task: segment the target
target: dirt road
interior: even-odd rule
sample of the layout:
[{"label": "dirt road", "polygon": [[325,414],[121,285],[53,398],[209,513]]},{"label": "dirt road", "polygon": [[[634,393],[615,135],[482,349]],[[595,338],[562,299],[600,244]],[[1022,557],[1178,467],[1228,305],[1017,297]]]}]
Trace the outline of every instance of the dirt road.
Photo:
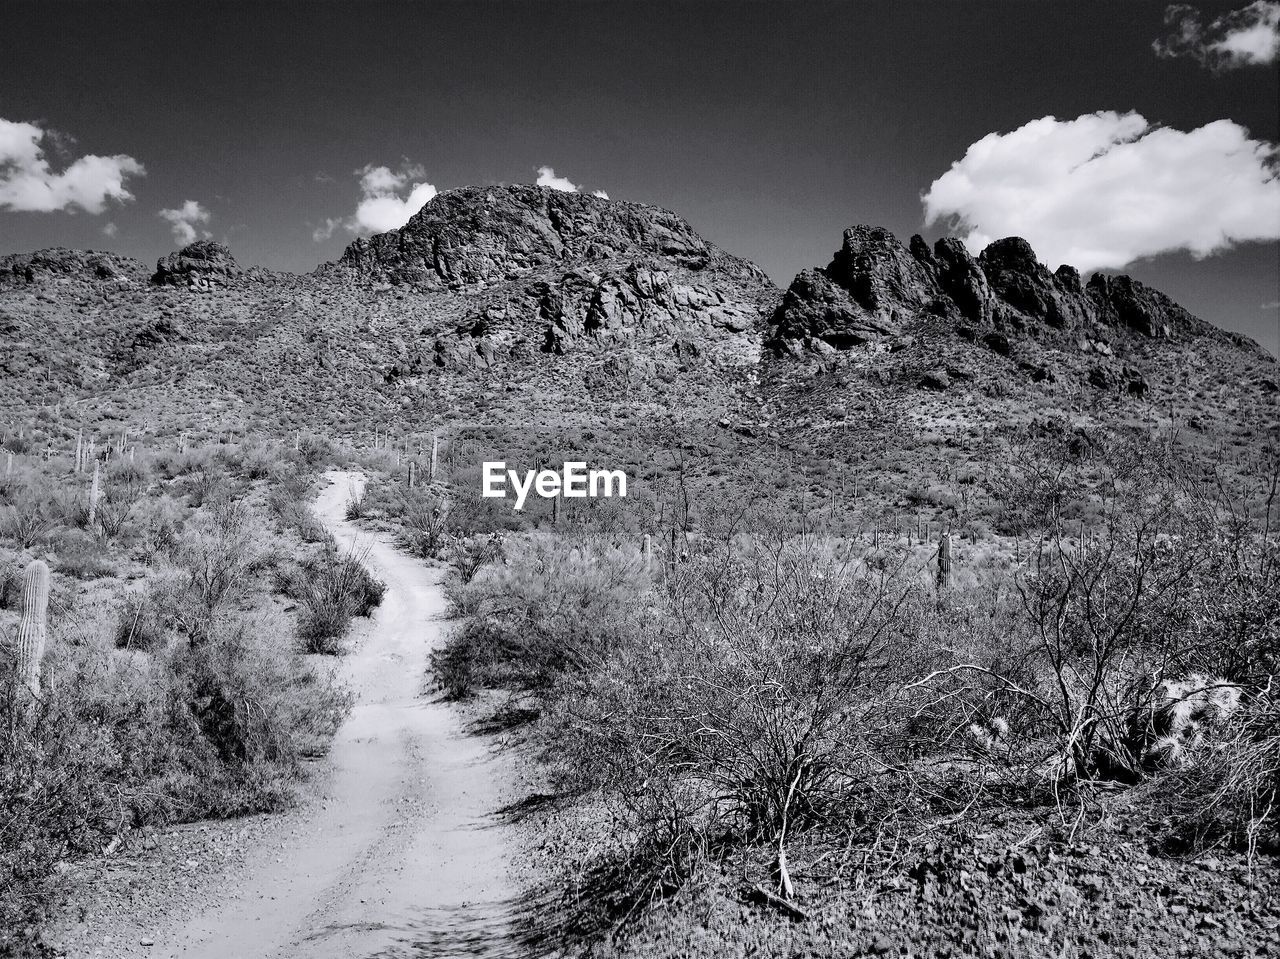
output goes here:
[{"label": "dirt road", "polygon": [[492,815],[501,805],[510,776],[486,739],[465,735],[456,711],[423,690],[428,653],[441,639],[444,603],[439,574],[397,550],[385,535],[363,532],[344,519],[345,506],[358,474],[333,473],[315,508],[342,548],[368,549],[367,566],[388,586],[384,600],[370,623],[357,627],[354,650],[340,664],[359,700],[333,743],[328,772],[316,785],[318,796],[281,822],[233,875],[227,893],[180,927],[156,938],[147,955],[188,959],[357,959],[364,957],[499,956],[515,954],[507,936],[514,890],[506,875],[510,831]]}]

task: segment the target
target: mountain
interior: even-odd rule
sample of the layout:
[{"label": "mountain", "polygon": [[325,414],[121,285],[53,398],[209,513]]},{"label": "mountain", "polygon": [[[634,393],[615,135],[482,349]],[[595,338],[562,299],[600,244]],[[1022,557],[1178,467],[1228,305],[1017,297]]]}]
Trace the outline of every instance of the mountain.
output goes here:
[{"label": "mountain", "polygon": [[1007,452],[1029,435],[1100,436],[1138,430],[1174,430],[1207,461],[1227,461],[1262,449],[1278,428],[1276,362],[1248,339],[1222,332],[1130,277],[1048,270],[1021,238],[1001,239],[974,257],[955,239],[900,241],[880,227],[852,226],[828,266],[803,271],[781,292],[759,268],[708,243],[681,217],[657,208],[533,186],[462,188],[438,195],[399,230],[352,242],[339,259],[303,276],[241,266],[225,246],[204,240],[161,258],[155,269],[107,252],[52,250],[0,257],[0,372],[6,384],[0,412],[20,424],[43,404],[80,420],[129,425],[133,434],[312,429],[332,434],[424,433],[439,425],[481,429],[498,450],[549,430],[592,431],[604,457],[615,438],[635,464],[674,442],[690,448],[693,468],[723,479],[726,461],[739,471],[788,470],[787,455],[813,477],[813,495],[878,476],[880,501],[901,507],[905,489],[954,487],[994,454],[993,436]]}]

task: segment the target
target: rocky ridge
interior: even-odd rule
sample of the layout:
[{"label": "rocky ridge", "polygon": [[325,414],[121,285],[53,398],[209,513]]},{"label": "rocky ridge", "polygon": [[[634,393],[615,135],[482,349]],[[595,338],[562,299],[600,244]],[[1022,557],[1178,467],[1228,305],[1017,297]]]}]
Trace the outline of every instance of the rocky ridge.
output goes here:
[{"label": "rocky ridge", "polygon": [[[1198,320],[1163,295],[1128,277],[1096,275],[1086,283],[1070,267],[1050,272],[1022,239],[999,240],[975,258],[956,239],[902,243],[885,229],[850,227],[828,267],[803,271],[783,294],[757,267],[706,242],[679,216],[653,207],[533,187],[461,188],[438,195],[398,231],[352,242],[341,258],[304,276],[240,266],[225,245],[203,240],[159,259],[155,270],[111,253],[49,250],[0,258],[0,371],[46,401],[140,389],[152,417],[174,405],[208,411],[208,384],[224,395],[217,408],[240,419],[321,418],[332,429],[394,414],[414,423],[480,399],[520,411],[569,409],[589,418],[598,399],[726,419],[746,434],[823,430],[856,412],[899,410],[904,389],[923,425],[944,419],[966,429],[1041,405],[1077,406],[1079,388],[1107,404],[1127,396],[1166,407],[1193,386],[1202,398],[1185,415],[1209,430],[1217,405],[1239,417],[1274,420],[1276,363],[1255,345]],[[1204,392],[1225,375],[1231,379],[1228,402]]]},{"label": "rocky ridge", "polygon": [[[940,238],[932,248],[917,234],[906,247],[885,229],[862,225],[845,230],[842,245],[826,268],[805,270],[797,276],[769,321],[773,346],[782,351],[843,349],[901,335],[919,318],[934,317],[949,321],[961,337],[984,340],[998,352],[1007,352],[1007,337],[1026,335],[1047,339],[1106,342],[1132,333],[1150,339],[1190,338],[1216,332],[1212,326],[1193,316],[1165,295],[1129,277],[1096,273],[1085,285],[1076,269],[1064,265],[1053,273],[1037,259],[1029,243],[1016,236],[995,241],[974,258],[957,238]],[[1257,351],[1252,343],[1236,337],[1237,344]]]}]

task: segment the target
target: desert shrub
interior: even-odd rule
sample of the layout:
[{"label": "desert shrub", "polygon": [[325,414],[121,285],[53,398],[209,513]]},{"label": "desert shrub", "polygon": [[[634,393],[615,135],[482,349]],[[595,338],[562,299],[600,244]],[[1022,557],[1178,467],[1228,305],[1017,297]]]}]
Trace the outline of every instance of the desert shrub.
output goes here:
[{"label": "desert shrub", "polygon": [[347,520],[355,521],[364,518],[369,512],[366,494],[364,490],[353,487],[350,492],[344,508],[344,515]]},{"label": "desert shrub", "polygon": [[195,468],[181,476],[174,484],[174,490],[179,495],[185,495],[192,507],[196,508],[230,498],[235,486],[234,480],[221,464],[211,461],[208,466]]},{"label": "desert shrub", "polygon": [[507,563],[483,565],[471,580],[455,579],[448,592],[455,610],[467,616],[462,628],[432,659],[437,682],[454,698],[469,695],[477,684],[546,691],[567,670],[589,670],[602,661],[611,646],[621,642],[643,610],[642,597],[650,581],[635,548],[612,547],[586,542],[572,546],[543,531],[521,536]]},{"label": "desert shrub", "polygon": [[184,632],[195,642],[200,642],[209,634],[219,613],[246,589],[253,575],[266,565],[268,554],[252,512],[243,504],[224,501],[208,508],[186,525],[176,547],[175,563],[185,573],[185,589],[178,599],[174,614]]},{"label": "desert shrub", "polygon": [[152,574],[140,589],[125,592],[119,599],[116,611],[114,641],[117,648],[153,652],[164,647],[179,621],[174,612],[180,608],[186,583],[181,570],[170,567]]},{"label": "desert shrub", "polygon": [[82,530],[65,529],[49,537],[49,546],[55,557],[54,566],[57,571],[77,579],[88,580],[115,575],[116,568],[106,544]]},{"label": "desert shrub", "polygon": [[288,801],[300,758],[323,750],[351,702],[330,673],[316,670],[279,638],[284,622],[258,616],[221,619],[205,643],[195,648],[182,644],[152,655],[114,650],[112,639],[53,626],[45,662],[43,699],[34,703],[13,675],[14,658],[8,646],[0,647],[0,805],[0,949],[16,949],[23,929],[39,922],[47,889],[42,882],[60,858],[96,850],[137,826],[270,810]]},{"label": "desert shrub", "polygon": [[186,512],[182,505],[167,495],[145,497],[138,502],[133,513],[133,526],[142,560],[149,562],[163,554],[171,554],[179,544],[181,531]]},{"label": "desert shrub", "polygon": [[229,467],[234,469],[247,479],[252,480],[276,479],[286,474],[289,468],[283,447],[278,443],[265,441],[254,438],[243,441],[237,448],[224,451],[221,459]]},{"label": "desert shrub", "polygon": [[[1073,483],[1069,465],[1035,467],[1026,483],[1039,489],[1040,514],[1024,502],[1022,520],[1042,534],[1027,570],[1015,577],[1015,600],[1000,609],[1009,646],[952,647],[953,661],[921,683],[937,697],[922,712],[945,737],[968,723],[982,749],[1062,787],[1086,790],[1096,779],[1129,783],[1194,778],[1184,767],[1208,764],[1211,753],[1194,746],[1202,740],[1221,750],[1242,741],[1235,731],[1251,723],[1247,707],[1234,719],[1238,702],[1255,703],[1275,684],[1280,615],[1277,543],[1266,513],[1238,507],[1216,490],[1188,482],[1168,455],[1148,450],[1145,459],[1135,457],[1110,481],[1098,511],[1100,521],[1085,544],[1064,535],[1057,519],[1066,493],[1053,488],[1055,482]],[[1181,729],[1170,729],[1173,702],[1183,702]],[[1276,486],[1270,484],[1259,499],[1270,504]]]},{"label": "desert shrub", "polygon": [[499,561],[504,555],[504,541],[499,533],[473,536],[454,540],[446,554],[458,582],[465,584],[470,582],[478,571],[485,566]]},{"label": "desert shrub", "polygon": [[298,620],[298,634],[306,650],[312,653],[335,654],[340,652],[339,642],[349,629],[351,620],[354,616],[367,616],[381,603],[386,586],[372,577],[364,563],[364,556],[356,554],[339,555],[336,549],[324,550],[320,558],[307,562],[300,571],[300,582],[296,581],[291,588],[301,604]]},{"label": "desert shrub", "polygon": [[307,467],[315,469],[335,461],[337,457],[337,449],[331,441],[324,437],[313,435],[305,435],[300,438],[298,456]]},{"label": "desert shrub", "polygon": [[58,527],[62,518],[58,504],[51,496],[31,486],[26,486],[14,490],[9,497],[9,501],[0,507],[0,534],[19,548],[25,549],[33,546],[45,536]]},{"label": "desert shrub", "polygon": [[408,502],[399,517],[401,527],[399,541],[402,546],[412,554],[424,558],[439,558],[450,537],[447,504],[430,499]]},{"label": "desert shrub", "polygon": [[118,537],[124,530],[145,492],[147,479],[144,471],[139,467],[126,462],[109,472],[95,512],[95,520],[103,535],[110,540]]},{"label": "desert shrub", "polygon": [[741,540],[695,556],[669,573],[658,605],[630,641],[615,645],[595,671],[563,675],[550,720],[560,742],[561,774],[580,787],[603,788],[638,839],[636,873],[650,883],[677,884],[703,855],[726,842],[763,846],[784,865],[787,839],[812,830],[843,837],[871,832],[886,819],[905,814],[917,800],[902,769],[910,753],[910,711],[902,691],[932,657],[921,623],[929,618],[930,598],[897,568],[882,572],[851,556],[822,556],[797,543]]},{"label": "desert shrub", "polygon": [[[345,715],[348,700],[333,684],[280,642],[286,624],[269,616],[260,616],[254,624],[239,616],[220,622],[206,643],[198,647],[177,646],[173,655],[173,672],[184,680],[189,712],[222,763],[238,769],[261,767],[288,770],[304,755],[314,754],[328,741]],[[231,802],[245,807],[217,810],[221,814],[249,811],[254,803],[253,793],[233,796]]]},{"label": "desert shrub", "polygon": [[272,487],[267,496],[266,503],[268,511],[283,530],[292,530],[306,543],[318,543],[327,541],[329,537],[323,526],[311,510],[309,505],[311,486],[309,479],[301,474],[291,474]]}]

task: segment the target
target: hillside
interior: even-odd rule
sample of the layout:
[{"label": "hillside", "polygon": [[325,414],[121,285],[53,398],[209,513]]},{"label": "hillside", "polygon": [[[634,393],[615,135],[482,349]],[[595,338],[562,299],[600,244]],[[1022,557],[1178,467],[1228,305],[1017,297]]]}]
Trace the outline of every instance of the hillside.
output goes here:
[{"label": "hillside", "polygon": [[1086,282],[1069,266],[1051,273],[1021,239],[1000,240],[974,258],[954,239],[904,244],[880,228],[852,227],[828,267],[803,271],[783,294],[752,264],[708,244],[679,216],[657,208],[535,187],[462,188],[441,194],[397,231],[354,241],[339,259],[303,276],[241,267],[227,248],[205,240],[161,259],[155,270],[114,254],[54,249],[0,258],[0,373],[12,386],[0,399],[0,411],[16,425],[44,405],[64,410],[63,445],[79,425],[128,428],[135,437],[308,430],[363,439],[390,433],[412,445],[443,424],[512,459],[573,448],[657,474],[670,472],[679,446],[682,471],[714,489],[764,480],[802,503],[829,505],[854,489],[863,508],[898,526],[941,517],[974,492],[995,451],[1054,434],[1100,451],[1106,435],[1156,431],[1174,438],[1196,459],[1227,469],[1260,452],[1277,427],[1277,367],[1256,344],[1216,329],[1134,279],[1098,274]]}]

